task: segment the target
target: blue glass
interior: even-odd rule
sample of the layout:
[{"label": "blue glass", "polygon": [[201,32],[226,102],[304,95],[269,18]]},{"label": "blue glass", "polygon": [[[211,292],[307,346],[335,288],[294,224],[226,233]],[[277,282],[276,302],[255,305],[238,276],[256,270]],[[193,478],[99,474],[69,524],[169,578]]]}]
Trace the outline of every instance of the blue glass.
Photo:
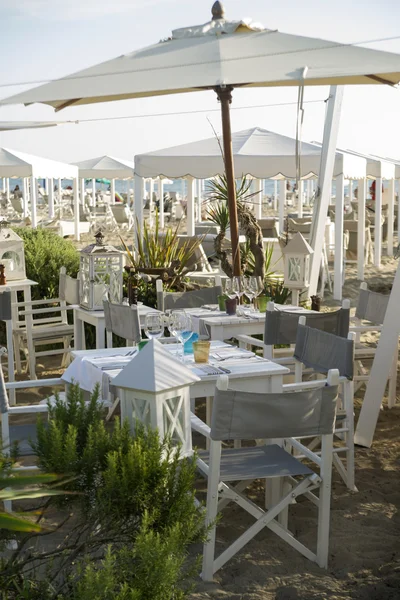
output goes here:
[{"label": "blue glass", "polygon": [[193,354],[193,342],[197,341],[199,337],[200,336],[196,333],[191,332],[192,334],[189,339],[188,338],[184,344],[184,354]]}]

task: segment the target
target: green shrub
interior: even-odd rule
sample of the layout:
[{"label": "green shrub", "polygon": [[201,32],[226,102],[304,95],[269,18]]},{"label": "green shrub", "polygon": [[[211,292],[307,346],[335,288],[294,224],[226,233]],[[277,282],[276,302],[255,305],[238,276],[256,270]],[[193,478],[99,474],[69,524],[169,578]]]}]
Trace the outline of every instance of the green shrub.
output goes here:
[{"label": "green shrub", "polygon": [[55,233],[44,229],[14,228],[14,231],[24,240],[26,274],[28,278],[38,282],[38,285],[32,287],[32,299],[41,299],[58,297],[59,271],[62,266],[66,266],[67,274],[76,277],[79,270],[79,254],[72,242],[64,239]]}]

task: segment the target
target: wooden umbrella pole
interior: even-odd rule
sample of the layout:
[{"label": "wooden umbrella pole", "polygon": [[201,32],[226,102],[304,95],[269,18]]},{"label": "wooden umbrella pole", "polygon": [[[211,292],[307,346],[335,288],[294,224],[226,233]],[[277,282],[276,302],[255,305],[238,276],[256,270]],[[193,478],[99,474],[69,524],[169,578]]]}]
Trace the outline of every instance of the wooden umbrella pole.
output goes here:
[{"label": "wooden umbrella pole", "polygon": [[221,104],[222,129],[223,133],[223,144],[224,160],[228,192],[228,202],[231,237],[233,276],[241,276],[240,250],[239,246],[238,221],[236,198],[236,191],[233,156],[230,115],[230,104],[232,100],[232,92],[233,88],[230,86],[217,86],[215,90],[217,94]]}]

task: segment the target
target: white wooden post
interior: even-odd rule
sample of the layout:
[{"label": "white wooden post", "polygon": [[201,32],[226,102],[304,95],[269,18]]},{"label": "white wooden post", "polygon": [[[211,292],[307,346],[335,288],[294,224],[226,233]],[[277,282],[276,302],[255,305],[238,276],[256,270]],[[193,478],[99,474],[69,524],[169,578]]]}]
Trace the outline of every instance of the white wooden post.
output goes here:
[{"label": "white wooden post", "polygon": [[8,178],[6,178],[6,195],[7,207],[10,203],[10,179]]},{"label": "white wooden post", "polygon": [[46,195],[50,194],[49,193],[49,182],[48,178],[44,178],[44,190]]},{"label": "white wooden post", "polygon": [[388,227],[387,236],[387,256],[393,256],[393,248],[394,226],[394,211],[395,189],[395,179],[389,180],[388,197],[388,214],[387,229]]},{"label": "white wooden post", "polygon": [[111,179],[110,190],[110,204],[113,205],[115,204],[115,178]]},{"label": "white wooden post", "polygon": [[187,198],[187,236],[195,236],[195,221],[194,217],[195,211],[194,203],[195,191],[195,181],[192,177],[188,177],[187,180],[188,191]]},{"label": "white wooden post", "polygon": [[23,211],[23,218],[25,219],[28,215],[29,211],[28,204],[28,183],[26,178],[24,177],[22,180],[23,185],[22,186],[22,194],[23,194],[22,198],[23,202],[22,201]]},{"label": "white wooden post", "polygon": [[55,215],[54,204],[54,186],[53,179],[51,178],[49,179],[48,198],[48,214],[50,219],[53,219]]},{"label": "white wooden post", "polygon": [[84,205],[85,189],[85,182],[84,178],[81,178],[80,183],[80,204],[83,205]]},{"label": "white wooden post", "polygon": [[262,192],[263,188],[261,179],[256,179],[255,182],[255,188],[256,196],[254,197],[255,215],[256,219],[261,219],[262,217]]},{"label": "white wooden post", "polygon": [[276,180],[274,180],[274,187],[273,206],[273,210],[276,211],[277,211],[278,203],[278,181]]},{"label": "white wooden post", "polygon": [[153,229],[153,203],[154,185],[154,181],[152,177],[149,182],[149,223],[150,229]]},{"label": "white wooden post", "polygon": [[363,281],[364,279],[365,249],[365,211],[367,188],[367,183],[365,178],[358,180],[358,208],[357,243],[357,276],[358,280]]},{"label": "white wooden post", "polygon": [[197,216],[196,220],[199,224],[200,223],[202,219],[201,215],[202,207],[202,199],[201,184],[201,180],[197,178],[196,182],[196,186],[197,206]]},{"label": "white wooden post", "polygon": [[79,196],[79,183],[78,178],[73,178],[73,200],[74,222],[74,235],[76,240],[79,241],[80,239],[80,219]]},{"label": "white wooden post", "polygon": [[143,228],[143,206],[145,195],[145,179],[135,174],[134,196],[135,216],[135,231],[136,229],[136,225],[137,223],[141,232]]},{"label": "white wooden post", "polygon": [[343,233],[344,211],[344,177],[342,173],[336,179],[336,193],[335,216],[335,244],[334,267],[334,299],[341,300],[342,298],[343,272]]},{"label": "white wooden post", "polygon": [[164,212],[164,199],[163,182],[161,177],[158,177],[158,181],[159,201],[159,224],[161,229],[163,229],[165,224],[164,221],[165,221]]},{"label": "white wooden post", "polygon": [[303,217],[303,199],[304,185],[304,181],[300,179],[299,183],[298,196],[298,217],[301,218]]},{"label": "white wooden post", "polygon": [[331,86],[329,99],[324,129],[323,144],[321,150],[321,160],[318,184],[318,196],[315,201],[314,210],[314,216],[311,229],[310,244],[315,253],[311,256],[311,265],[309,294],[313,295],[317,293],[318,281],[322,256],[325,233],[326,219],[331,196],[331,190],[340,117],[341,108],[343,96],[343,86]]},{"label": "white wooden post", "polygon": [[375,183],[375,213],[374,248],[374,264],[377,268],[381,266],[382,244],[382,226],[381,222],[382,214],[382,177],[377,177]]},{"label": "white wooden post", "polygon": [[353,196],[353,181],[351,178],[349,181],[348,191],[349,199],[350,203],[351,203]]},{"label": "white wooden post", "polygon": [[[91,202],[91,206],[94,207],[96,206],[96,181],[93,177],[92,179],[92,189]],[[129,202],[128,203],[129,205]]]},{"label": "white wooden post", "polygon": [[36,228],[37,226],[37,190],[36,188],[37,184],[37,180],[32,175],[31,180],[31,216],[32,228]]},{"label": "white wooden post", "polygon": [[280,180],[279,183],[279,232],[281,235],[284,231],[284,214],[286,199],[286,180]]},{"label": "white wooden post", "polygon": [[368,447],[372,445],[373,438],[386,386],[393,364],[393,360],[398,352],[398,339],[400,332],[399,304],[400,300],[400,263],[399,261],[384,319],[381,333],[366,388],[361,410],[358,421],[354,440],[357,445]]},{"label": "white wooden post", "polygon": [[[60,206],[60,208],[61,210],[62,196],[62,180],[60,177],[58,180],[58,194]],[[60,215],[62,214],[60,210]]]}]

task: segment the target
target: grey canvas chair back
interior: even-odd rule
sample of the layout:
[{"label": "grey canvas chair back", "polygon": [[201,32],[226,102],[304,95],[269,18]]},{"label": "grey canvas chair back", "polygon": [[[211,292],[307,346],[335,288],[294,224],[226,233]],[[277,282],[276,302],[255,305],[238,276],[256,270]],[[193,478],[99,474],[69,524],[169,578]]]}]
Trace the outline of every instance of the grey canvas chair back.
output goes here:
[{"label": "grey canvas chair back", "polygon": [[113,215],[115,219],[118,224],[128,224],[129,222],[129,210],[127,206],[123,204],[118,204],[120,205],[114,205],[110,206]]},{"label": "grey canvas chair back", "polygon": [[135,306],[122,305],[111,303],[103,299],[103,303],[105,318],[106,330],[115,334],[125,339],[130,340],[136,343],[140,342],[141,338],[141,332],[137,307]]},{"label": "grey canvas chair back", "polygon": [[68,304],[79,305],[80,300],[79,289],[79,278],[76,279],[67,275],[60,269],[59,282],[59,298],[64,301]]},{"label": "grey canvas chair back", "polygon": [[367,289],[360,289],[359,297],[355,315],[357,318],[369,321],[375,324],[382,324],[385,316],[390,295],[386,295],[371,291]]},{"label": "grey canvas chair back", "polygon": [[204,288],[187,292],[177,293],[173,293],[157,292],[157,308],[162,311],[173,309],[198,308],[206,304],[218,304],[218,296],[222,294],[222,286],[214,286],[212,287]]},{"label": "grey canvas chair back", "polygon": [[266,313],[264,339],[264,345],[287,344],[294,344],[296,340],[299,316],[305,316],[307,326],[346,338],[349,332],[350,314],[350,310],[346,308],[342,308],[337,311],[326,313],[306,313],[301,315],[297,312],[292,312],[277,310],[271,311],[267,309]]},{"label": "grey canvas chair back", "polygon": [[310,234],[311,228],[311,218],[306,222],[298,222],[290,218],[288,220],[289,231],[292,232],[299,232],[303,234]]},{"label": "grey canvas chair back", "polygon": [[12,319],[11,303],[11,291],[5,291],[0,294],[0,321],[7,321]]},{"label": "grey canvas chair back", "polygon": [[309,327],[302,325],[298,325],[296,343],[294,353],[295,359],[304,364],[306,367],[311,368],[320,373],[326,373],[331,369],[338,369],[340,375],[349,379],[353,379],[354,345],[354,341]]},{"label": "grey canvas chair back", "polygon": [[333,432],[336,410],[337,386],[331,386],[305,391],[265,394],[230,390],[222,391],[217,388],[215,392],[211,426],[211,439],[218,441],[237,439],[279,438],[329,434]]}]

